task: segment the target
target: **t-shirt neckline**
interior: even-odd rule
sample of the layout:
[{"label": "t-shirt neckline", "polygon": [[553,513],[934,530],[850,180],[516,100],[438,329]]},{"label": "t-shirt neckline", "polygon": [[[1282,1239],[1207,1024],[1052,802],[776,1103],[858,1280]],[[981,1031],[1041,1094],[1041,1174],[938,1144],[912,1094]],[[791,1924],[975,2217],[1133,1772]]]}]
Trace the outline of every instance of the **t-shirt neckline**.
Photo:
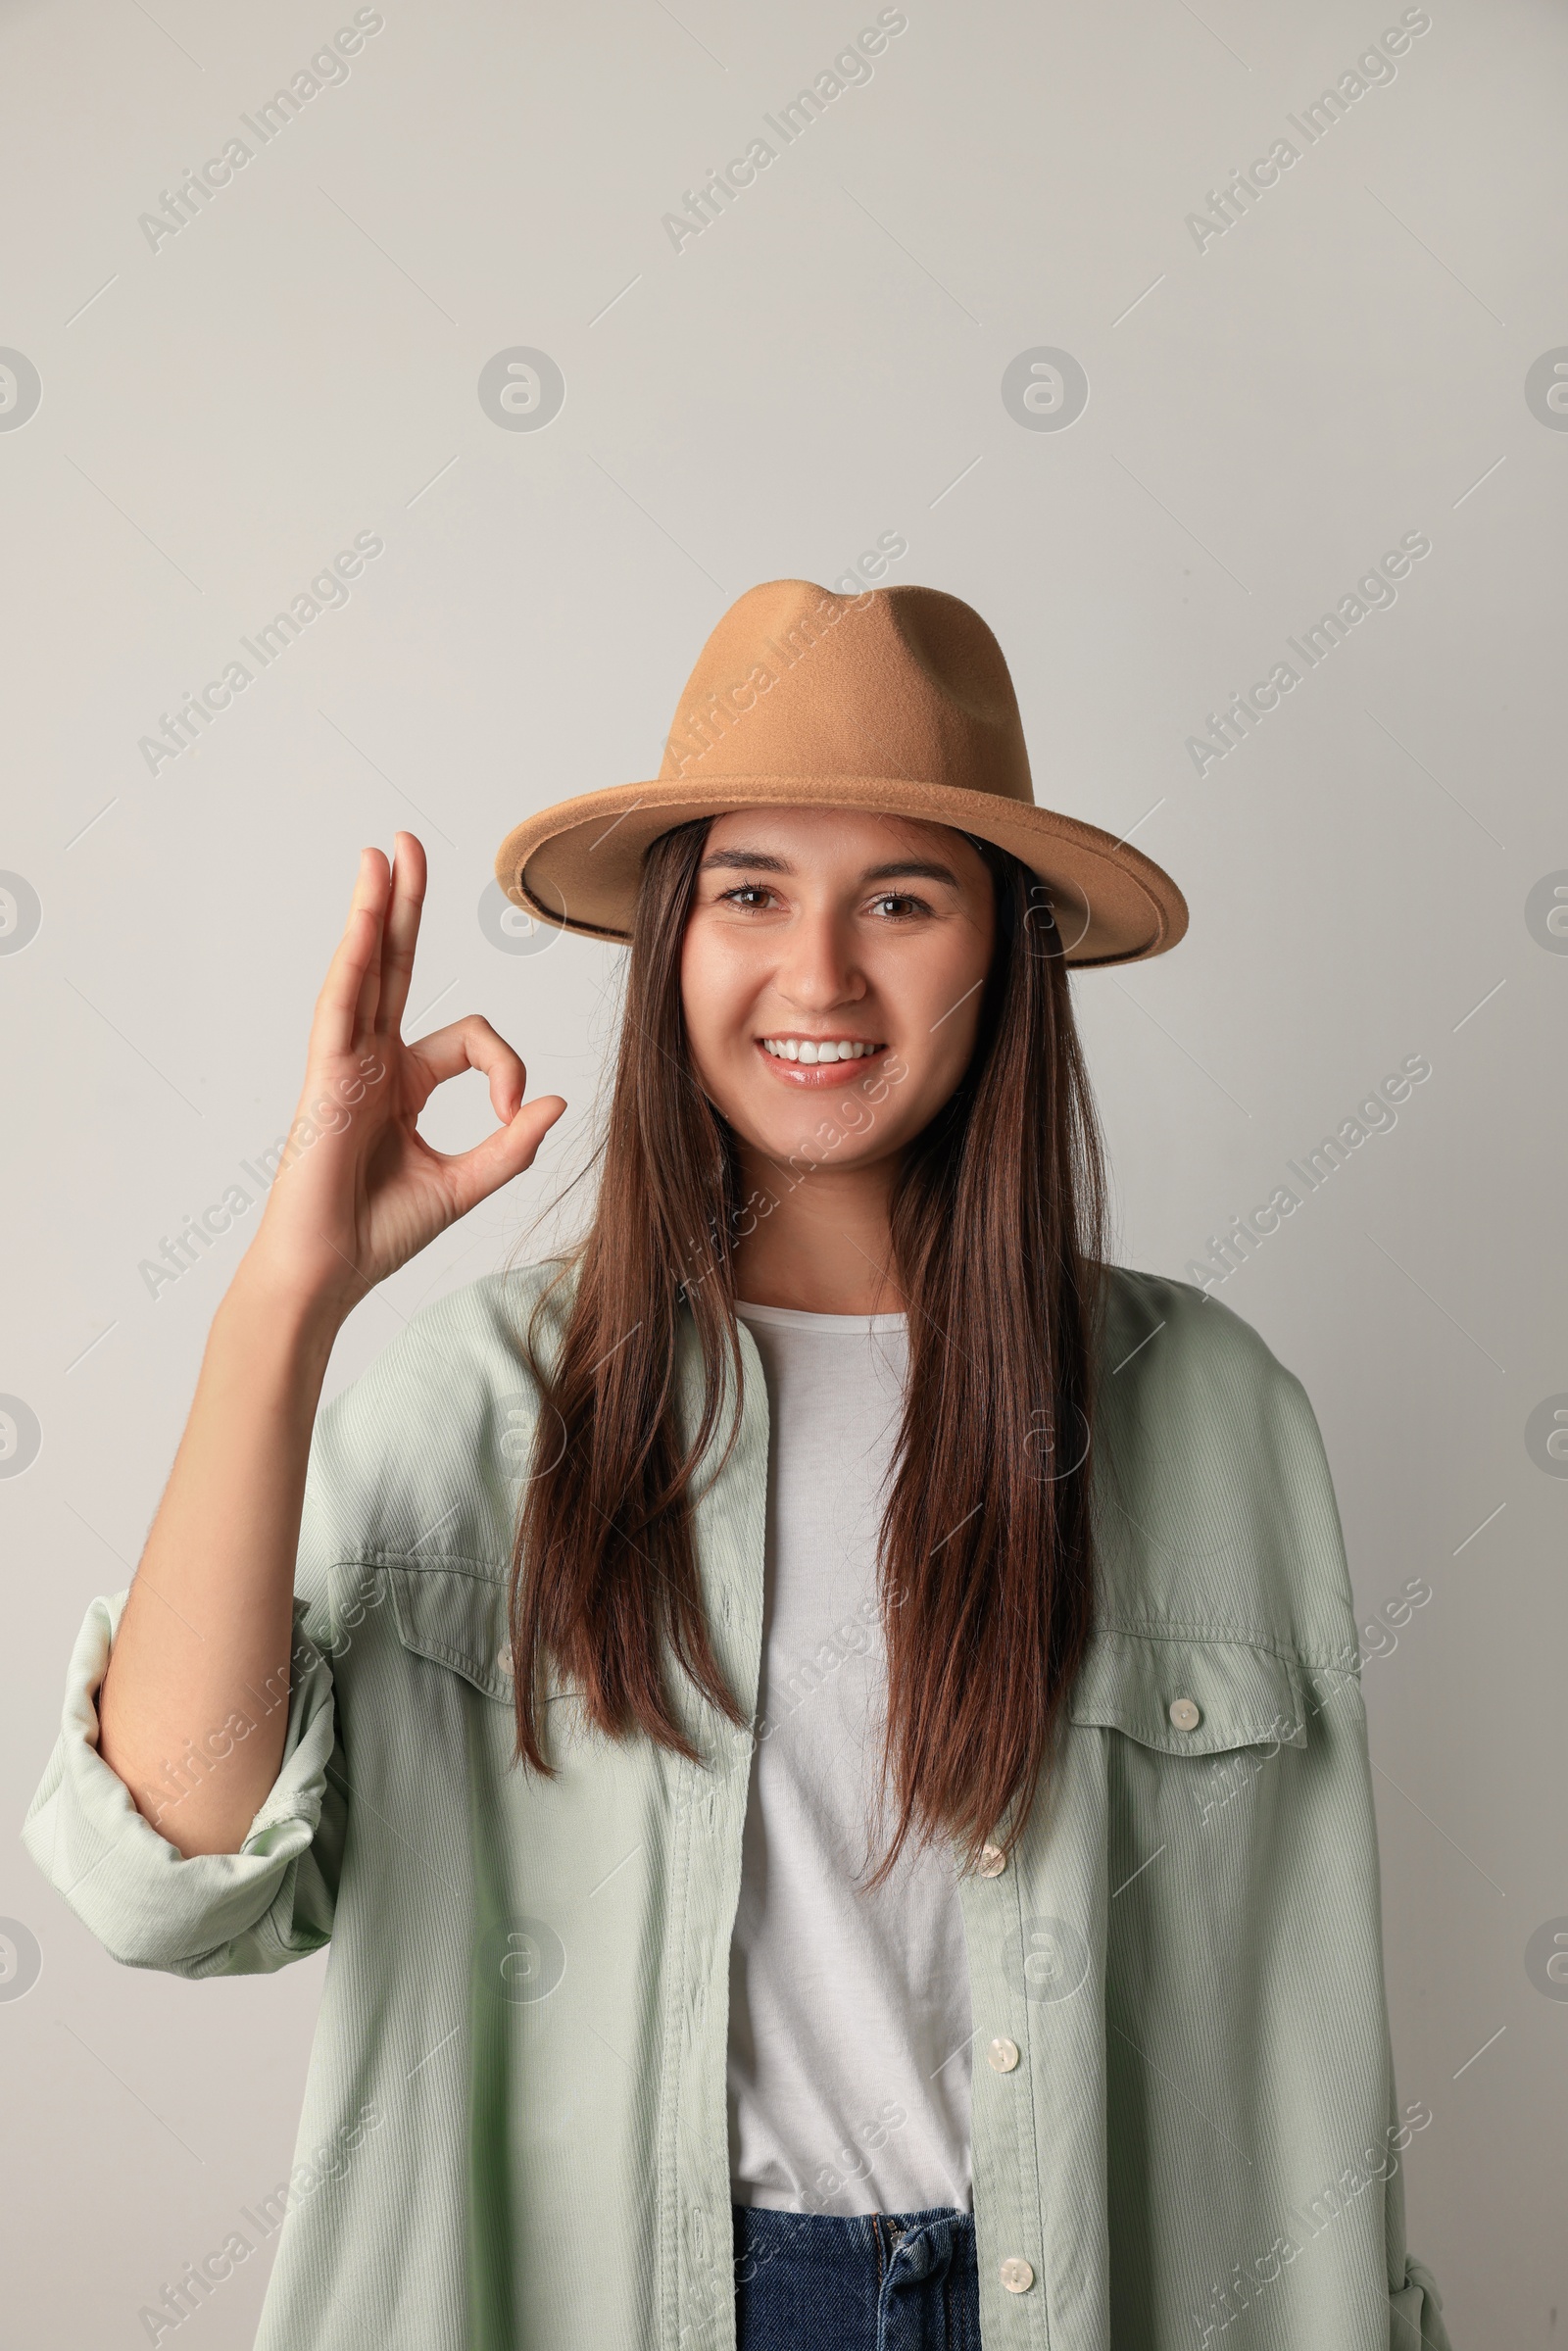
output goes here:
[{"label": "t-shirt neckline", "polygon": [[865,1315],[833,1314],[764,1305],[736,1299],[737,1316],[772,1327],[827,1335],[882,1334],[906,1331],[907,1316],[904,1313]]}]

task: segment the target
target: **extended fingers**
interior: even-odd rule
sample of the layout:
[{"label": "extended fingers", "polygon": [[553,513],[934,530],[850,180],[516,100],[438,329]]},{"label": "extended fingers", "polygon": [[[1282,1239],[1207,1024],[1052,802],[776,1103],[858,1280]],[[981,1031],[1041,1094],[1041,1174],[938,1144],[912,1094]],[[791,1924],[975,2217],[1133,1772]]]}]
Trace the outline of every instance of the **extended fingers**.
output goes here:
[{"label": "extended fingers", "polygon": [[384,921],[381,959],[381,990],[375,1012],[375,1025],[383,1035],[398,1036],[409,993],[427,876],[426,861],[420,841],[410,832],[400,831],[396,834],[391,902]]},{"label": "extended fingers", "polygon": [[367,1003],[372,1019],[379,986],[381,908],[387,882],[386,860],[378,850],[362,850],[348,919],[318,995],[314,1041],[325,1050],[348,1053],[363,1031]]},{"label": "extended fingers", "polygon": [[374,934],[360,987],[355,1013],[355,1031],[350,1045],[357,1048],[373,1032],[382,985],[386,905],[391,888],[391,867],[382,851],[373,847],[366,851],[356,900],[368,887],[367,902],[374,913]]}]

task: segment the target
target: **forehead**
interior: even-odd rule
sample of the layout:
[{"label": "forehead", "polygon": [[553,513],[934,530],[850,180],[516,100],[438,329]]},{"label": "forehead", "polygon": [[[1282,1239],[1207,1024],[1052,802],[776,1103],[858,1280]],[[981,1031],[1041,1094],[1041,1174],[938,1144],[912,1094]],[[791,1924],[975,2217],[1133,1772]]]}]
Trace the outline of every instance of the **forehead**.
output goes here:
[{"label": "forehead", "polygon": [[975,851],[959,832],[942,824],[879,812],[823,808],[758,807],[721,812],[711,821],[704,854],[755,851],[785,858],[793,867],[879,863],[905,856],[919,861],[938,859],[964,873],[984,870]]}]

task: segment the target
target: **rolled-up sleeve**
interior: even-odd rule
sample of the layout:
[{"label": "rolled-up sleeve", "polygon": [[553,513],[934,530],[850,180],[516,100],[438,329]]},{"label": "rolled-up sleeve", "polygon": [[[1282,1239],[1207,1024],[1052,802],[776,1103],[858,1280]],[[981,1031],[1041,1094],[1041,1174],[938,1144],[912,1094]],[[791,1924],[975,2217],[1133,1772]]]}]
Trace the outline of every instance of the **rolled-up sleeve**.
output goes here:
[{"label": "rolled-up sleeve", "polygon": [[1391,2351],[1452,2351],[1449,2338],[1442,2314],[1442,2295],[1431,2270],[1412,2254],[1405,2259],[1403,2282],[1391,2294]]},{"label": "rolled-up sleeve", "polygon": [[[1382,1879],[1368,1725],[1358,1672],[1346,1666],[1314,1671],[1316,1744],[1323,1758],[1317,1878],[1325,1917],[1339,1905],[1335,1939],[1342,1953],[1361,1945],[1364,1992],[1381,2031],[1383,2070],[1387,2087],[1386,2145],[1366,2149],[1367,2181],[1383,2177],[1383,2237],[1389,2304],[1389,2351],[1452,2351],[1438,2281],[1428,2265],[1407,2249],[1403,2151],[1433,2119],[1424,2099],[1398,2105],[1384,1968],[1381,1902]],[[1328,1592],[1332,1596],[1348,1657],[1355,1639],[1353,1593],[1331,1470],[1316,1414],[1298,1379],[1279,1367],[1274,1387],[1279,1492],[1288,1498],[1284,1517],[1298,1578],[1298,1597]],[[1349,1888],[1359,1885],[1359,1900],[1349,1909]],[[1302,1773],[1303,1796],[1312,1775]]]},{"label": "rolled-up sleeve", "polygon": [[[1320,1915],[1333,1921],[1332,1945],[1343,1957],[1360,1948],[1360,2001],[1381,2033],[1387,2111],[1387,2140],[1364,2151],[1366,2184],[1383,2178],[1383,2241],[1389,2304],[1389,2351],[1453,2351],[1433,2271],[1407,2248],[1403,2151],[1433,2118],[1423,2099],[1398,2106],[1384,1967],[1381,1867],[1367,1717],[1357,1664],[1353,1673],[1348,1661],[1356,1642],[1354,1600],[1337,1498],[1320,1426],[1301,1382],[1276,1364],[1273,1385],[1275,1490],[1286,1501],[1281,1520],[1291,1549],[1297,1600],[1317,1626],[1323,1653],[1342,1644],[1346,1663],[1314,1670],[1313,1746],[1322,1759],[1315,1777],[1309,1766],[1299,1774],[1296,1820],[1274,1827],[1280,1844],[1300,1855],[1316,1848],[1316,1867],[1301,1880],[1315,1879]],[[1308,1827],[1307,1790],[1316,1788],[1315,1833]],[[1333,1963],[1326,1944],[1318,1962],[1326,1971]]]},{"label": "rolled-up sleeve", "polygon": [[329,1650],[303,1632],[298,1600],[284,1747],[279,1772],[236,1853],[184,1857],[138,1810],[127,1788],[100,1756],[97,1698],[128,1592],[89,1605],[69,1665],[60,1733],[24,1823],[23,1839],[31,1857],[92,1934],[121,1963],[195,1978],[272,1971],[322,1946],[329,1939],[345,1821],[341,1757],[336,1757],[336,1719]]},{"label": "rolled-up sleeve", "polygon": [[[1396,2152],[1408,2144],[1414,2125],[1397,2114],[1391,2058],[1389,2145],[1393,2167],[1385,2190],[1385,2239],[1388,2256],[1390,2291],[1390,2351],[1453,2351],[1443,2313],[1443,2295],[1431,2268],[1407,2250],[1403,2167]],[[1418,2100],[1410,2110],[1412,2116],[1425,2112]]]}]

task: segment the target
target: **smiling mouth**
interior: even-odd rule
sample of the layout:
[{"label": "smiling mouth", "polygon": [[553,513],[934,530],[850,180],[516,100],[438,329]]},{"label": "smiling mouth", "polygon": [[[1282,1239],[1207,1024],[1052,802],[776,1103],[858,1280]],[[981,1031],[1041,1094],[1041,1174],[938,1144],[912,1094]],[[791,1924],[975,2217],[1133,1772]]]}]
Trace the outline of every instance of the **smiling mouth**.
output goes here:
[{"label": "smiling mouth", "polygon": [[870,1057],[886,1049],[885,1043],[858,1039],[813,1039],[792,1036],[777,1038],[763,1038],[757,1041],[768,1057],[811,1066],[832,1064]]},{"label": "smiling mouth", "polygon": [[846,1038],[818,1039],[786,1036],[755,1039],[756,1048],[766,1068],[782,1082],[797,1089],[819,1090],[850,1082],[888,1053],[887,1042]]}]

